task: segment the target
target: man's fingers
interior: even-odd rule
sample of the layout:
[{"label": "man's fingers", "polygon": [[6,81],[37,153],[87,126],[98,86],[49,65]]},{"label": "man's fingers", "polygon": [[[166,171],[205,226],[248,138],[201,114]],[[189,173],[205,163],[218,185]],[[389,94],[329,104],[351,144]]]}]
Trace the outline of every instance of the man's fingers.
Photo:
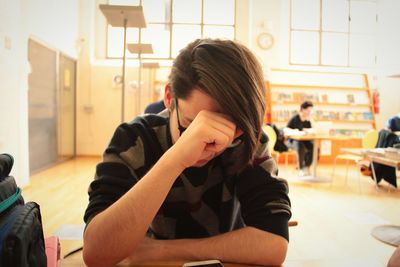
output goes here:
[{"label": "man's fingers", "polygon": [[235,125],[230,117],[226,115],[221,113],[217,113],[208,111],[202,111],[196,116],[200,116],[204,118],[208,123],[213,124],[223,125],[233,130],[237,129],[236,128],[236,125]]}]

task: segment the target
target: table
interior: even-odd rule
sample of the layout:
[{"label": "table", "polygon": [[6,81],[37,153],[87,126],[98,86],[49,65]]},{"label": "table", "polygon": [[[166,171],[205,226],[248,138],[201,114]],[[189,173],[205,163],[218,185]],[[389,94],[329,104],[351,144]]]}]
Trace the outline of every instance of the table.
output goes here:
[{"label": "table", "polygon": [[[281,267],[335,267],[339,266],[344,267],[356,267],[360,266],[367,267],[383,266],[382,262],[372,259],[366,259],[361,259],[308,259],[290,260],[286,260]],[[183,263],[182,261],[164,262],[147,262],[139,263],[131,265],[118,265],[121,266],[144,267],[182,267]],[[86,266],[83,262],[80,254],[80,258],[70,259],[65,259],[60,262],[60,267],[82,267]],[[224,263],[224,267],[256,267],[256,265],[248,265],[240,264]]]},{"label": "table", "polygon": [[[116,266],[122,266],[143,267],[182,267],[184,261],[152,261],[148,262],[143,262],[131,264],[122,264]],[[82,257],[82,253],[80,252],[66,259],[61,260],[60,264],[58,265],[61,267],[82,267],[86,266],[83,261]],[[238,264],[228,263],[224,263],[224,267],[256,267],[253,265]]]},{"label": "table", "polygon": [[374,162],[390,166],[395,168],[400,169],[400,158],[398,159],[388,158],[385,154],[385,149],[383,148],[368,149],[358,148],[342,148],[340,151],[344,153],[365,157],[371,161]]},{"label": "table", "polygon": [[[387,157],[386,153],[384,148],[376,148],[374,149],[366,150],[365,153],[366,158],[373,162],[393,167],[399,170],[400,170],[400,158],[396,159]],[[376,184],[377,189],[378,188],[378,184],[374,166],[375,165],[371,164],[372,168],[372,170],[373,178]]]},{"label": "table", "polygon": [[346,140],[350,137],[344,136],[325,135],[317,134],[303,134],[301,135],[288,135],[287,137],[294,140],[301,141],[314,141],[313,152],[312,170],[312,174],[311,175],[302,177],[298,177],[299,179],[312,182],[330,182],[331,178],[319,177],[318,178],[317,174],[318,151],[320,146],[320,141],[323,140]]},{"label": "table", "polygon": [[[396,169],[400,170],[400,159],[388,158],[385,153],[385,149],[383,148],[368,149],[358,148],[342,148],[340,151],[344,153],[353,155],[363,157],[367,159],[372,162],[378,163],[396,168]],[[375,171],[373,164],[371,164],[372,168],[371,167],[372,170],[373,178],[376,184],[376,186],[378,186]]]},{"label": "table", "polygon": [[385,149],[382,149],[378,148],[376,149],[366,150],[365,155],[366,153],[367,158],[368,158],[373,162],[374,162],[389,166],[399,169],[400,169],[400,158],[398,159],[392,158],[388,158],[385,153]]}]

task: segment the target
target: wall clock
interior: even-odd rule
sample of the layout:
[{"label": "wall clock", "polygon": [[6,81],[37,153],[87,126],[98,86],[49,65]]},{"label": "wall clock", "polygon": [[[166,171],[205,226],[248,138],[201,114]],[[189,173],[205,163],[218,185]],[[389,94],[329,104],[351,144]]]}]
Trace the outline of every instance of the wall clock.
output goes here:
[{"label": "wall clock", "polygon": [[267,50],[271,48],[273,46],[274,42],[274,38],[271,33],[263,32],[257,36],[257,45],[262,49]]}]

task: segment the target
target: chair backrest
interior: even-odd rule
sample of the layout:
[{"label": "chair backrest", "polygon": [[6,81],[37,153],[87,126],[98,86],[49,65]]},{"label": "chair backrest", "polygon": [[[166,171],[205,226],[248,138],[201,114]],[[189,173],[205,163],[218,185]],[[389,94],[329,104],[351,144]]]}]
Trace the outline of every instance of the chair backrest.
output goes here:
[{"label": "chair backrest", "polygon": [[379,132],[378,131],[379,130],[374,130],[369,130],[365,135],[362,140],[362,147],[366,149],[370,149],[375,148],[376,144],[377,144]]},{"label": "chair backrest", "polygon": [[269,139],[268,144],[268,148],[270,152],[272,152],[274,151],[274,147],[277,140],[277,138],[276,134],[274,130],[271,126],[267,125],[264,125],[263,127],[263,131],[265,132]]}]

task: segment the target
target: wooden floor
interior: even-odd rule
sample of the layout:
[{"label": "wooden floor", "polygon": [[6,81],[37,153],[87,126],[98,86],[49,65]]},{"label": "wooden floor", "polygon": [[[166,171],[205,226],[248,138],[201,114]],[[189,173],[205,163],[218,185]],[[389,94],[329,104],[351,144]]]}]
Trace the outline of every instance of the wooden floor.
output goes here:
[{"label": "wooden floor", "polygon": [[[293,177],[297,174],[292,165],[287,168],[283,164],[280,168],[280,175],[288,180],[290,187],[290,194],[292,205],[293,219],[299,222],[298,226],[290,228],[290,242],[287,260],[355,260],[368,260],[372,266],[385,266],[395,248],[374,239],[370,233],[372,228],[383,222],[400,225],[400,191],[384,186],[377,190],[374,186],[370,178],[361,176],[360,191],[358,184],[358,178],[355,167],[350,168],[347,184],[344,179],[345,168],[340,165],[337,169],[333,184],[301,182]],[[45,236],[52,235],[62,224],[83,224],[83,214],[88,202],[87,191],[88,186],[93,178],[95,167],[100,158],[85,158],[81,157],[61,164],[39,173],[31,177],[31,184],[22,191],[25,200],[31,200],[40,204],[41,208]],[[81,245],[82,241],[69,241],[61,240],[62,255]],[[318,175],[330,177],[331,173],[331,165],[318,165]]]}]

